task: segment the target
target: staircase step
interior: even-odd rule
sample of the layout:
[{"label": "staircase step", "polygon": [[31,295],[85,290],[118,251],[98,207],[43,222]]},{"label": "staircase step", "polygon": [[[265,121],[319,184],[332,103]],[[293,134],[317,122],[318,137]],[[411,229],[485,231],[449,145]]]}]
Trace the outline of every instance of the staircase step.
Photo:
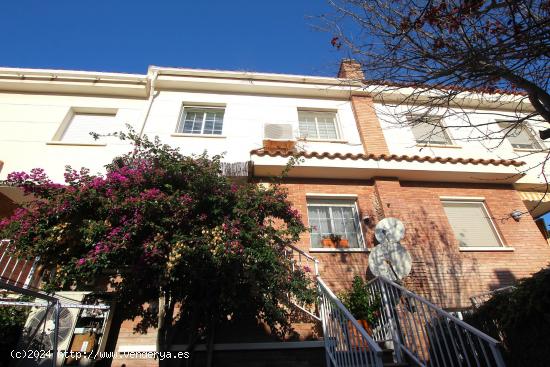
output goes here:
[{"label": "staircase step", "polygon": [[389,349],[383,349],[382,352],[383,352],[382,359],[383,363],[393,363],[394,361],[393,354],[393,350]]}]

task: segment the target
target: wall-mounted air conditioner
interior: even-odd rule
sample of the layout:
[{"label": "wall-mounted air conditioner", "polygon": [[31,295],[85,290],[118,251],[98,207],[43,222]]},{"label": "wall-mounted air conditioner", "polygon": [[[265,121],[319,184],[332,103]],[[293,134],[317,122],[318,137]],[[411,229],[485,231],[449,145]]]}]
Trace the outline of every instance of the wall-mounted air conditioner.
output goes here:
[{"label": "wall-mounted air conditioner", "polygon": [[294,135],[293,128],[293,124],[283,123],[266,123],[264,126],[264,132],[263,143],[264,149],[269,150],[284,150],[286,151],[294,149],[296,142]]},{"label": "wall-mounted air conditioner", "polygon": [[[49,351],[53,349],[55,324],[54,319],[54,306],[50,307],[32,307],[26,321],[20,342],[20,348],[35,350]],[[72,338],[75,326],[81,310],[77,308],[61,308],[59,317],[58,338],[58,351],[67,351]],[[52,366],[51,355],[43,354],[38,360],[27,358],[17,361],[16,367]],[[78,303],[83,299],[87,292],[59,292],[55,294],[64,301],[71,303]],[[57,366],[63,366],[64,359],[58,353]]]}]

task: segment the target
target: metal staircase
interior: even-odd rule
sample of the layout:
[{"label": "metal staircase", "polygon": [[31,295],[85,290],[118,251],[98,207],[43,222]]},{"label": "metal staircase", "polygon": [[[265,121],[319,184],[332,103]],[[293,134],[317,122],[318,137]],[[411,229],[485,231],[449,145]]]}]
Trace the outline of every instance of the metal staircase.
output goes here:
[{"label": "metal staircase", "polygon": [[380,316],[376,325],[372,325],[372,336],[368,334],[334,294],[319,275],[318,260],[294,246],[290,246],[285,249],[287,255],[292,261],[292,266],[304,269],[312,269],[311,274],[318,291],[318,306],[314,309],[310,309],[304,305],[295,304],[296,306],[322,322],[327,367],[379,367],[388,366],[455,367],[505,367],[500,348],[500,342],[482,332],[400,285],[383,277],[376,277],[367,284],[372,299],[380,299]]}]

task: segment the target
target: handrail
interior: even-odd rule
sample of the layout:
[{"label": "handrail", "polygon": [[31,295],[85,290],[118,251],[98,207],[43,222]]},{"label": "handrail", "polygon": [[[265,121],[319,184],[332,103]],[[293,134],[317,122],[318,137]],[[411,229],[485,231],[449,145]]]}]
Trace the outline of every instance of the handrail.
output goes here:
[{"label": "handrail", "polygon": [[327,365],[331,367],[382,367],[382,350],[374,339],[360,326],[358,322],[334,294],[321,278],[317,276],[317,282],[319,289],[321,312],[321,317],[323,324],[323,332]]},{"label": "handrail", "polygon": [[288,247],[294,250],[302,255],[307,258],[315,262],[318,262],[318,260],[314,257],[310,255],[304,251],[297,247],[291,244],[287,244],[286,247]]},{"label": "handrail", "polygon": [[369,343],[369,348],[371,345],[375,353],[379,353],[378,352],[382,353],[382,350],[375,340],[368,334],[358,322],[352,314],[347,309],[330,289],[323,280],[318,277],[318,283],[331,299],[344,314],[349,321],[357,328],[362,337],[366,339]]},{"label": "handrail", "polygon": [[[305,259],[306,267],[312,264],[314,273],[310,276],[313,283],[315,283],[317,278],[319,274],[318,265],[318,260],[313,257],[297,247],[289,244],[285,246],[291,251],[288,251],[285,247],[284,251],[286,256],[288,256],[291,261],[292,270],[294,271],[296,265],[300,267],[303,271],[304,265],[302,262],[303,258]],[[300,304],[289,295],[289,300],[292,305],[297,308],[319,321],[322,321],[319,314],[317,306],[313,309],[309,309],[308,305]]]},{"label": "handrail", "polygon": [[288,250],[284,249],[286,255],[292,259],[292,269],[297,265],[303,268],[302,259],[308,264],[313,263],[314,271],[314,280],[318,293],[318,308],[319,316],[312,313],[301,305],[293,303],[297,307],[322,323],[325,352],[327,366],[334,367],[382,367],[382,350],[377,343],[364,329],[321,278],[319,274],[318,260],[304,251],[293,245],[287,245]]},{"label": "handrail", "polygon": [[497,340],[477,329],[437,306],[400,285],[382,276],[378,276],[380,280],[390,284],[408,295],[429,306],[436,312],[454,321],[454,322],[468,330],[477,336],[484,339],[489,342],[495,344],[499,344],[501,343]]},{"label": "handrail", "polygon": [[[377,330],[389,330],[390,337],[394,344],[395,357],[402,362],[404,353],[417,364],[424,367],[430,366],[441,367],[470,366],[505,367],[500,348],[500,342],[449,313],[420,296],[389,279],[380,276],[366,283],[372,296],[380,296],[382,301],[378,323]],[[382,332],[374,335],[376,340],[380,341],[388,338],[388,334]]]},{"label": "handrail", "polygon": [[515,286],[505,286],[507,287],[503,287],[495,289],[490,291],[477,294],[470,297],[469,297],[473,307],[476,308],[478,307],[489,299],[493,295],[505,292],[510,292],[516,288]]}]

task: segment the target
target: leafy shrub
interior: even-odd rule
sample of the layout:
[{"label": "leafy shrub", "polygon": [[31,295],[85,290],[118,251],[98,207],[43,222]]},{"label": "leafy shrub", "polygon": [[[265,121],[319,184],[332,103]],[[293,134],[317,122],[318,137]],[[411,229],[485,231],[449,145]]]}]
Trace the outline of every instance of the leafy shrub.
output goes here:
[{"label": "leafy shrub", "polygon": [[475,335],[463,328],[455,326],[453,322],[445,316],[436,315],[430,318],[426,324],[426,329],[427,336],[430,341],[428,351],[431,361],[436,361],[438,365],[449,366],[459,363],[463,365],[483,367],[487,367],[496,366],[496,362],[487,343],[478,339]]},{"label": "leafy shrub", "polygon": [[0,366],[8,366],[10,359],[10,352],[15,348],[20,337],[27,317],[30,310],[30,307],[18,306],[2,306],[0,309]]},{"label": "leafy shrub", "polygon": [[465,321],[482,330],[493,337],[502,341],[508,366],[550,366],[550,267],[538,272],[531,277],[519,281],[516,288],[510,292],[496,294],[489,300],[467,317]]},{"label": "leafy shrub", "polygon": [[379,317],[381,304],[379,298],[370,294],[366,283],[361,276],[356,275],[353,280],[351,289],[341,294],[340,297],[343,303],[356,319],[361,320],[366,320],[371,325],[375,325]]}]

